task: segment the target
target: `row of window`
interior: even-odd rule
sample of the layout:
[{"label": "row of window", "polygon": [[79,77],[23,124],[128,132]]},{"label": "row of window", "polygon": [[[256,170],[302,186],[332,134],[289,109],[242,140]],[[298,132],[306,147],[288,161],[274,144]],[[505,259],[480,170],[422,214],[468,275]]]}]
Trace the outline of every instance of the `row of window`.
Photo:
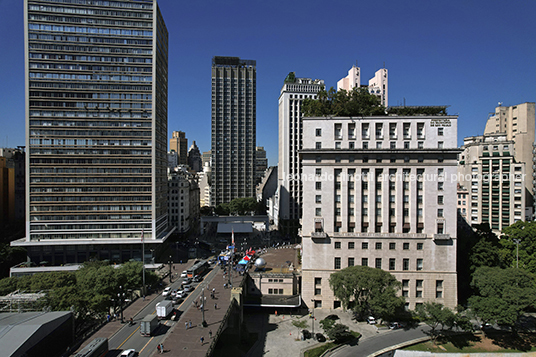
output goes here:
[{"label": "row of window", "polygon": [[[369,141],[362,141],[362,149],[373,149],[369,145]],[[383,142],[377,140],[375,147],[377,149],[384,149]],[[398,149],[396,141],[391,141],[388,149]],[[417,141],[417,149],[424,149],[424,141]],[[437,149],[444,149],[444,141],[437,141]],[[403,149],[410,149],[411,147],[409,140],[403,143]],[[348,143],[348,149],[356,149],[355,142],[352,141]],[[319,150],[322,149],[322,142],[315,142],[315,149]],[[342,149],[341,142],[335,142],[335,149]]]},{"label": "row of window", "polygon": [[[402,271],[410,271],[410,258],[402,258]],[[342,269],[342,257],[334,257],[334,269],[337,270]],[[416,259],[414,270],[419,271],[423,270],[423,259],[421,258]],[[396,258],[389,258],[388,263],[388,270],[396,270]],[[382,264],[382,258],[375,258],[374,263],[374,267],[378,269],[383,269]],[[355,257],[349,257],[347,261],[347,266],[350,267],[355,265]],[[361,266],[369,266],[369,258],[364,256],[361,260]]]},{"label": "row of window", "polygon": [[[361,136],[364,140],[370,138],[370,131],[371,123],[361,123]],[[384,123],[375,123],[375,133],[376,139],[384,139]],[[342,127],[342,123],[334,123],[334,135],[335,139],[343,139]],[[397,123],[389,123],[389,139],[397,139]],[[356,124],[351,122],[348,126],[348,139],[356,139]],[[403,136],[406,140],[411,138],[411,123],[403,123]],[[424,139],[425,134],[424,129],[425,123],[417,123],[417,137]],[[444,127],[437,127],[437,136],[444,136]],[[314,134],[318,137],[322,137],[322,129],[317,127]]]},{"label": "row of window", "polygon": [[[376,250],[381,250],[383,246],[383,242],[375,242],[374,246]],[[366,250],[370,249],[369,248],[369,242],[362,242],[361,245],[361,249]],[[402,244],[403,250],[409,250],[410,248],[410,243],[408,242],[403,242]],[[335,241],[334,244],[334,248],[337,249],[341,249],[342,245],[343,244],[339,241]],[[396,250],[396,244],[395,242],[391,242],[387,245],[389,246],[389,250]],[[347,245],[347,249],[355,249],[355,242],[348,242]],[[419,250],[423,250],[423,243],[416,243],[416,249]]]}]

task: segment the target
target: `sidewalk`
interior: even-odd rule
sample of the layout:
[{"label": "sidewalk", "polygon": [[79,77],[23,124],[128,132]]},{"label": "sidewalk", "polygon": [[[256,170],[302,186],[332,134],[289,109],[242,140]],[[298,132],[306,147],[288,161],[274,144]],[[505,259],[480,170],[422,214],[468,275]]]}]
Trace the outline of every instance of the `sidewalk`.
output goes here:
[{"label": "sidewalk", "polygon": [[[97,337],[104,337],[109,339],[122,328],[123,325],[120,320],[120,313],[118,313],[117,319],[105,323],[85,340],[74,353],[79,351]],[[136,299],[123,310],[123,316],[126,324],[131,317],[133,318],[150,303],[150,302],[161,294],[161,290],[155,291],[145,297],[145,301],[142,296]],[[185,263],[181,264],[173,264],[173,272],[181,272],[191,266],[193,259]],[[162,280],[165,283],[169,283],[169,276]]]}]

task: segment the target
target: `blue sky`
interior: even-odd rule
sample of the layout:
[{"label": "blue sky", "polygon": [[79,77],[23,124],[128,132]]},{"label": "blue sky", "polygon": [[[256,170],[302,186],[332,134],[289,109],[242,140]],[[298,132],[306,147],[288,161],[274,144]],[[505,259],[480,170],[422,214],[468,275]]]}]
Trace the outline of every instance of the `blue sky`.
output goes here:
[{"label": "blue sky", "polygon": [[[428,0],[322,1],[198,0],[194,1],[160,0],[159,5],[169,30],[169,137],[174,130],[185,131],[190,144],[194,139],[202,151],[210,150],[211,60],[213,56],[234,56],[257,61],[257,145],[266,147],[270,165],[277,165],[278,125],[278,96],[286,75],[293,70],[300,77],[324,79],[328,88],[347,75],[348,69],[357,61],[365,84],[383,64],[389,71],[389,104],[426,105],[449,105],[448,114],[458,114],[458,143],[463,143],[463,137],[482,133],[488,113],[493,111],[498,102],[509,105],[536,101],[536,27],[534,21],[536,1],[478,1],[470,0],[432,1]],[[23,0],[0,0],[0,83],[0,147],[24,145],[24,85]]]}]

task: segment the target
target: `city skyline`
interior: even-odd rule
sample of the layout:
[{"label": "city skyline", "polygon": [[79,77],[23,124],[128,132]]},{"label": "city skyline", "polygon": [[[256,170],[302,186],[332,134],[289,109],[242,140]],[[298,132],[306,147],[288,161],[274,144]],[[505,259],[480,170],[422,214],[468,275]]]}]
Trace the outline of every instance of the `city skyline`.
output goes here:
[{"label": "city skyline", "polygon": [[[441,4],[414,1],[402,3],[394,2],[359,4],[340,2],[328,5],[320,1],[283,3],[278,1],[267,3],[256,2],[248,3],[233,1],[222,4],[211,1],[185,4],[167,0],[159,0],[163,16],[175,19],[168,26],[170,37],[168,140],[172,131],[184,131],[190,140],[196,140],[201,151],[210,150],[210,72],[207,68],[213,56],[218,55],[256,59],[258,71],[257,109],[258,135],[257,145],[265,147],[270,165],[277,165],[278,110],[277,99],[285,77],[290,72],[295,72],[296,76],[324,80],[327,88],[334,87],[355,63],[363,69],[362,78],[371,78],[376,71],[384,66],[390,70],[389,105],[449,105],[448,113],[459,115],[458,146],[462,145],[464,137],[482,134],[489,113],[501,102],[504,106],[536,101],[536,89],[532,85],[536,76],[536,70],[532,65],[536,52],[525,42],[535,35],[536,30],[530,26],[530,17],[536,8],[533,3],[511,5],[477,2],[464,3],[458,1]],[[0,55],[0,80],[4,85],[0,91],[2,107],[0,147],[13,147],[25,145],[24,106],[24,71],[23,6],[21,1],[2,0],[0,4],[0,28],[11,35],[3,39],[3,51]],[[377,18],[369,25],[360,21],[356,14],[370,14],[369,18]],[[226,34],[225,39],[212,35],[223,30]],[[245,7],[249,13],[256,16],[244,16]],[[234,11],[238,6],[242,11]]]}]

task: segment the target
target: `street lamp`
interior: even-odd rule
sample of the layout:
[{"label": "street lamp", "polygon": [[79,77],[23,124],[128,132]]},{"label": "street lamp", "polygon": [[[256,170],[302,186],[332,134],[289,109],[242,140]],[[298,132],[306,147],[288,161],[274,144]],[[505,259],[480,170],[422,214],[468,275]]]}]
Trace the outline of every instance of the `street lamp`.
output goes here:
[{"label": "street lamp", "polygon": [[518,248],[519,248],[520,239],[513,239],[513,241],[516,245],[516,268],[518,268],[519,262]]},{"label": "street lamp", "polygon": [[208,324],[205,319],[205,305],[206,301],[205,298],[204,293],[206,289],[206,288],[203,284],[202,289],[202,300],[201,304],[202,316],[202,326],[207,328]]},{"label": "street lamp", "polygon": [[311,299],[312,305],[312,333],[313,339],[315,339],[314,326],[315,316],[314,318],[315,301],[314,299]]},{"label": "street lamp", "polygon": [[121,322],[122,323],[124,322],[123,311],[123,303],[125,295],[123,291],[123,290],[122,286],[119,286],[120,293],[119,291],[118,295],[117,293],[120,306]]},{"label": "street lamp", "polygon": [[173,266],[172,256],[170,256],[169,259],[168,264],[169,262],[169,270],[170,280],[170,284],[172,281],[172,264]]}]

